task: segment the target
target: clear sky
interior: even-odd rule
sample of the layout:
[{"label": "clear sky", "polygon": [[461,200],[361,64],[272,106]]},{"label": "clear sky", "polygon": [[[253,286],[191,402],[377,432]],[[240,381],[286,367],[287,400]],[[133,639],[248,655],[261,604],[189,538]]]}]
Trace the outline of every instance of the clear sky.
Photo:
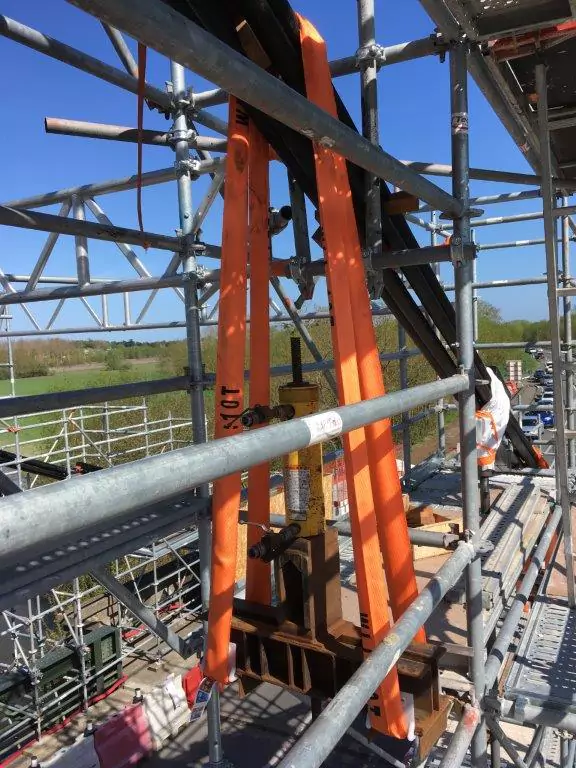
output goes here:
[{"label": "clear sky", "polygon": [[[133,175],[136,170],[136,145],[44,134],[43,119],[48,116],[136,126],[136,96],[6,39],[0,37],[0,60],[2,64],[2,141],[0,145],[0,198],[1,202],[84,183]],[[398,158],[450,163],[448,65],[435,57],[381,69],[379,76],[380,134],[382,147]],[[2,13],[121,68],[112,46],[97,20],[61,0],[3,0]],[[471,165],[521,171],[531,170],[472,81],[470,89]],[[313,21],[327,40],[330,59],[353,54],[358,46],[355,0],[293,0],[294,7]],[[429,35],[434,28],[416,0],[377,0],[377,39],[384,46]],[[482,252],[478,261],[478,280],[513,278],[542,275],[544,268],[543,248],[537,247]],[[5,273],[30,273],[46,235],[4,227],[0,228],[0,266]],[[522,317],[536,320],[546,315],[546,295],[542,286],[481,291],[481,297],[497,305],[506,319]],[[178,226],[176,187],[173,183],[144,190],[144,226],[149,231],[172,234]],[[115,245],[91,240],[89,244],[92,276],[125,278],[136,275]],[[495,242],[542,237],[542,222],[538,221],[478,229],[478,242]],[[115,224],[137,228],[135,191],[99,197],[99,202]],[[44,274],[49,275],[75,275],[74,239],[61,236]],[[183,319],[182,303],[170,290],[160,293],[148,315],[148,321],[168,322]],[[337,79],[337,88],[354,118],[359,125],[359,77],[350,76]],[[76,301],[68,303],[57,322],[59,327],[93,325],[87,309]],[[170,76],[169,61],[149,51],[147,80],[161,88]],[[171,149],[144,147],[144,170],[162,169],[174,163]],[[272,204],[283,205],[287,196],[284,168],[278,163],[271,164]],[[217,201],[203,228],[206,242],[221,242],[221,204]],[[540,209],[540,200],[487,207],[485,215],[496,216]],[[136,249],[154,276],[162,273],[171,254],[156,250],[144,253]],[[293,253],[290,229],[274,240],[274,256],[287,257]],[[490,194],[524,188],[473,182],[472,194]],[[110,297],[110,322],[123,323],[121,296]],[[182,336],[182,331],[153,331],[127,334],[139,339]],[[146,109],[144,127],[167,129],[167,121]],[[43,322],[53,313],[55,303],[30,306]],[[19,308],[14,310],[14,328],[29,329],[32,325]],[[202,198],[209,180],[203,179],[194,184],[194,201]],[[191,72],[188,82],[199,92],[210,85]],[[146,299],[146,294],[134,295],[133,319]],[[415,232],[422,243],[428,242],[428,235],[421,230]],[[314,301],[323,305],[325,294],[321,289]],[[90,299],[91,305],[100,312],[100,299]],[[225,118],[224,107],[211,110]],[[442,276],[452,283],[448,266]],[[55,207],[43,211],[57,212]]]}]

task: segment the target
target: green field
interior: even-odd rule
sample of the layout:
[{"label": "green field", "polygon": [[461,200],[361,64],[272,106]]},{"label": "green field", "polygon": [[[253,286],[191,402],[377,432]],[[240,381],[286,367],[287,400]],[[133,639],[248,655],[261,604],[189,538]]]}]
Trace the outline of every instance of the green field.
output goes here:
[{"label": "green field", "polygon": [[[47,376],[17,379],[16,384],[16,395],[21,396],[68,390],[82,389],[156,378],[163,378],[167,375],[158,364],[134,366],[125,371],[89,370],[75,370]],[[0,383],[0,397],[11,395],[10,382],[3,379]]]}]

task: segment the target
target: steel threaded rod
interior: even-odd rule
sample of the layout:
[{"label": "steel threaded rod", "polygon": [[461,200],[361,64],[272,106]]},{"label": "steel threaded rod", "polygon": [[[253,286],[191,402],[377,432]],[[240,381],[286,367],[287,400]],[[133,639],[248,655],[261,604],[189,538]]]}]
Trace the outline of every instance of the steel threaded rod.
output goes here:
[{"label": "steel threaded rod", "polygon": [[302,358],[301,346],[299,337],[291,337],[290,340],[291,349],[292,381],[293,384],[300,385],[304,383],[303,379]]}]

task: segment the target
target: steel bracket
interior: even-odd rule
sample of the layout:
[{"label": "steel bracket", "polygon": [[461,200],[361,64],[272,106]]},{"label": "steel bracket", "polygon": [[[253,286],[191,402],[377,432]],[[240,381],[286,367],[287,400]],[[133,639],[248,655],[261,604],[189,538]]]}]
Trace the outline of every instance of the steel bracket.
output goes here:
[{"label": "steel bracket", "polygon": [[[200,257],[204,255],[206,251],[206,247],[205,243],[197,242],[195,234],[191,233],[185,235],[180,229],[175,232],[182,241],[181,257],[184,261],[187,257]],[[195,278],[198,280],[204,279],[209,272],[204,267],[197,265],[196,269],[192,272],[183,272],[183,280]]]},{"label": "steel bracket", "polygon": [[373,258],[381,255],[381,249],[377,249],[373,247],[369,246],[362,250],[362,254],[367,278],[367,284],[369,295],[371,300],[377,300],[381,298],[383,287],[383,269],[376,269],[373,265]]},{"label": "steel bracket", "polygon": [[451,236],[449,244],[451,261],[454,265],[458,265],[476,258],[477,253],[477,249],[474,243],[465,243],[460,236]]},{"label": "steel bracket", "polygon": [[526,707],[529,703],[529,701],[526,697],[522,696],[518,696],[515,700],[514,705],[514,718],[521,722],[523,722],[525,718],[525,711]]},{"label": "steel bracket", "polygon": [[307,268],[307,263],[295,256],[289,259],[289,270],[291,279],[295,282],[300,292],[300,296],[295,306],[299,310],[305,301],[312,299],[314,291],[315,285],[314,277]]}]

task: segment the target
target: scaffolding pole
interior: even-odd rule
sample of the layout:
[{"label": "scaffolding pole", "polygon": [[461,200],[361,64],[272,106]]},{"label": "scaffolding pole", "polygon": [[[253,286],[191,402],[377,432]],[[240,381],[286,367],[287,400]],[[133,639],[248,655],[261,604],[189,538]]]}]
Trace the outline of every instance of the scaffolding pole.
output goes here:
[{"label": "scaffolding pole", "polygon": [[[468,378],[468,389],[459,396],[460,460],[462,481],[463,528],[471,532],[474,541],[479,538],[480,524],[476,446],[476,411],[474,361],[473,281],[474,267],[472,258],[456,264],[455,269],[457,330],[459,363]],[[465,213],[461,218],[454,220],[453,244],[468,244],[472,241],[469,213],[469,194],[468,73],[467,69],[468,45],[459,41],[450,50],[450,74],[453,193],[460,201]],[[469,563],[466,572],[466,604],[468,645],[473,649],[470,670],[475,696],[474,704],[480,703],[484,689],[484,638],[482,592],[482,566],[479,557]],[[487,757],[487,740],[485,724],[482,719],[470,745],[473,768],[485,768]]]},{"label": "scaffolding pole", "polygon": [[[562,295],[563,310],[565,357],[566,366],[565,383],[567,414],[567,426],[570,431],[574,431],[576,424],[574,407],[575,403],[574,390],[574,380],[572,337],[572,301],[570,295]],[[570,285],[571,280],[570,271],[570,249],[569,216],[564,216],[561,220],[562,272],[562,285],[566,287]],[[576,441],[571,437],[568,442],[569,467],[576,470]],[[567,199],[563,198],[563,205],[567,206]]]},{"label": "scaffolding pole", "polygon": [[552,181],[552,173],[550,139],[548,125],[547,69],[544,64],[538,64],[535,71],[538,100],[538,123],[540,139],[542,164],[544,225],[547,278],[548,282],[548,303],[550,326],[552,359],[554,374],[554,409],[556,436],[556,450],[555,461],[557,492],[563,513],[563,537],[566,566],[567,593],[569,605],[574,608],[576,597],[575,588],[571,507],[569,495],[568,462],[565,428],[566,429],[561,375],[562,363],[560,336],[560,321],[558,307],[558,278],[556,244],[556,227],[553,212],[555,193]]},{"label": "scaffolding pole", "polygon": [[[204,382],[200,330],[200,309],[198,301],[198,286],[197,265],[193,249],[183,253],[183,263],[187,353],[190,381],[190,398],[193,444],[203,444],[207,441],[204,394]],[[192,185],[187,162],[189,158],[188,127],[186,115],[187,97],[184,67],[172,60],[171,75],[175,103],[173,133],[174,140],[173,144],[176,157],[177,181],[180,227],[184,240],[189,239],[193,232],[194,218],[192,199]],[[213,768],[224,767],[221,733],[219,692],[213,689],[207,708],[209,765]],[[198,524],[200,567],[201,597],[203,610],[207,611],[210,599],[210,577],[212,540],[210,519],[201,519]],[[196,489],[196,494],[199,498],[208,499],[210,495],[209,483],[202,483]],[[208,624],[204,622],[204,635]]]}]

